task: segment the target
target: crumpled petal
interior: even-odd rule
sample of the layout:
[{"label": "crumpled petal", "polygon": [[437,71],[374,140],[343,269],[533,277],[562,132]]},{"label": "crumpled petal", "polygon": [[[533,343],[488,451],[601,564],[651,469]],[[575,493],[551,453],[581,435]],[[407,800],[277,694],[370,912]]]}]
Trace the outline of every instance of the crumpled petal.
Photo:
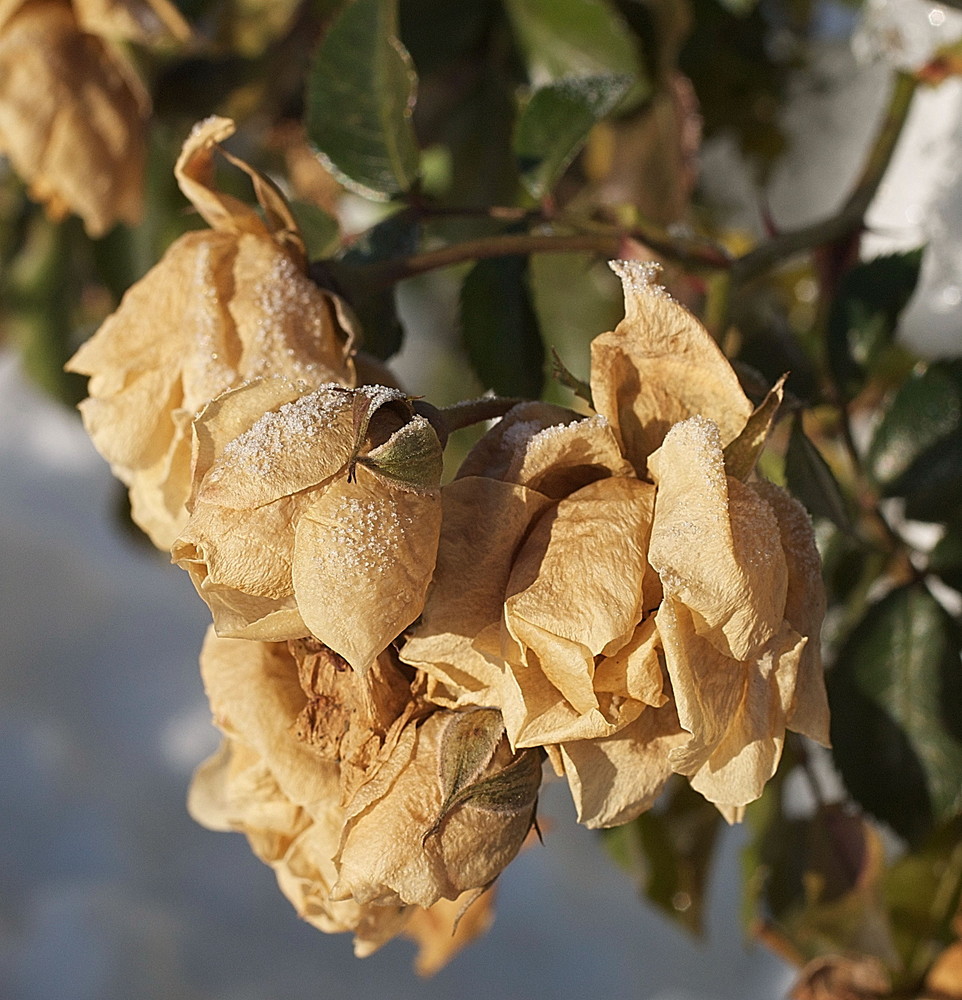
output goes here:
[{"label": "crumpled petal", "polygon": [[683,605],[667,599],[657,614],[657,623],[662,639],[680,725],[693,736],[683,745],[671,751],[668,758],[673,769],[688,776],[693,787],[711,801],[727,807],[740,807],[759,797],[768,779],[774,774],[782,751],[786,719],[796,679],[798,663],[807,640],[785,623],[758,658],[743,662],[727,657],[697,633],[692,614]]},{"label": "crumpled petal", "polygon": [[610,736],[560,744],[565,772],[576,808],[578,821],[592,829],[618,825],[629,822],[652,806],[673,773],[669,761],[669,752],[687,739],[687,734],[681,731],[673,705],[669,701],[664,708],[645,708],[634,721]]},{"label": "crumpled petal", "polygon": [[745,395],[729,362],[702,324],[654,283],[657,266],[633,261],[620,261],[611,263],[624,285],[626,316],[614,331],[596,337],[591,346],[591,387],[594,407],[611,422],[626,457],[643,476],[648,456],[658,448],[671,426],[696,414],[714,421],[719,427],[723,446],[736,437],[752,413],[752,405]]},{"label": "crumpled petal", "polygon": [[725,474],[718,428],[709,420],[695,416],[673,427],[649,463],[658,490],[649,554],[650,562],[660,575],[666,596],[687,606],[694,615],[697,630],[727,656],[740,660],[755,654],[777,630],[783,618],[788,582],[788,573],[777,522],[771,508],[750,488]]},{"label": "crumpled petal", "polygon": [[519,486],[483,477],[469,477],[453,481],[442,489],[442,517],[436,567],[421,620],[402,649],[402,659],[451,687],[457,705],[459,697],[467,704],[484,704],[494,696],[502,670],[475,646],[475,640],[487,627],[499,628],[512,557],[534,519],[547,507],[549,500],[537,492]]},{"label": "crumpled petal", "polygon": [[85,31],[111,38],[130,40],[144,44],[155,45],[170,41],[185,42],[191,38],[191,30],[175,6],[168,0],[73,0],[73,5],[79,22]]},{"label": "crumpled petal", "polygon": [[[542,515],[515,559],[505,598],[505,628],[524,650],[521,663],[510,665],[523,689],[525,671],[538,668],[579,715],[600,707],[593,686],[594,658],[603,652],[614,653],[630,639],[644,607],[642,586],[647,566],[646,552],[655,492],[652,486],[634,479],[615,477],[596,481],[579,490]],[[525,727],[509,736],[523,745],[534,737]]]},{"label": "crumpled petal", "polygon": [[[186,522],[191,489],[190,438],[184,427],[210,402],[234,386],[269,375],[298,388],[285,402],[323,383],[355,384],[351,333],[343,328],[345,314],[333,297],[316,286],[299,262],[297,246],[264,178],[236,160],[251,176],[274,224],[268,226],[252,208],[216,192],[211,172],[216,140],[234,130],[231,122],[221,119],[204,124],[186,145],[179,179],[191,197],[218,207],[222,229],[188,233],[173,243],[161,261],[127,292],[117,310],[68,362],[67,369],[90,375],[89,398],[80,406],[89,433],[117,476],[130,487],[135,518],[159,548],[169,548]],[[251,425],[264,409],[245,415]],[[211,463],[211,454],[201,454],[202,463]]]},{"label": "crumpled petal", "polygon": [[804,507],[786,492],[772,483],[761,481],[750,484],[772,509],[777,519],[788,568],[788,584],[784,618],[799,634],[810,637],[801,654],[794,693],[787,719],[788,728],[807,736],[824,746],[830,746],[829,725],[829,712],[820,647],[818,639],[826,609],[826,597],[821,572],[821,563],[810,518]]}]

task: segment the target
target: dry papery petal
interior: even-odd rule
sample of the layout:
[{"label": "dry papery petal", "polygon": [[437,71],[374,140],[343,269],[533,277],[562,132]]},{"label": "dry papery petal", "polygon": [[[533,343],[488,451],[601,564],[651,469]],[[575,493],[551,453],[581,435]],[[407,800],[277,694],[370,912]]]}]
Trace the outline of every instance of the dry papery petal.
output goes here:
[{"label": "dry papery petal", "polygon": [[723,445],[736,437],[753,411],[727,359],[702,324],[654,283],[658,265],[633,261],[616,261],[611,266],[623,281],[626,315],[614,331],[596,337],[591,348],[591,388],[595,409],[610,421],[624,453],[641,475],[645,473],[648,456],[657,449],[671,425],[697,414],[712,420],[719,426]]},{"label": "dry papery petal", "polygon": [[737,809],[758,798],[778,764],[783,747],[787,713],[795,690],[798,663],[807,640],[785,623],[757,657],[747,661],[732,660],[699,635],[693,615],[685,606],[666,599],[655,618],[664,645],[666,662],[681,727],[692,735],[687,742],[668,753],[672,769],[688,776],[693,788],[719,806],[726,818],[738,817]]},{"label": "dry papery petal", "polygon": [[[645,607],[643,584],[647,567],[646,551],[655,497],[654,487],[635,479],[614,477],[590,483],[541,516],[516,557],[506,591],[504,628],[517,645],[518,657],[508,655],[508,669],[526,702],[520,719],[505,702],[506,725],[514,745],[527,746],[607,734],[631,720],[615,709],[607,719],[594,688],[595,656],[616,654],[632,637]],[[532,674],[541,674],[557,691],[552,699],[529,683]],[[568,707],[568,727],[556,728],[558,694]],[[593,732],[584,732],[578,721],[582,715],[594,717]]]},{"label": "dry papery petal", "polygon": [[590,828],[609,827],[629,822],[652,806],[673,773],[669,760],[670,751],[684,742],[689,736],[681,730],[673,704],[669,701],[661,708],[645,707],[633,722],[608,737],[564,743],[560,746],[564,769],[577,810],[578,821]]},{"label": "dry papery petal", "polygon": [[29,183],[32,196],[46,205],[51,216],[58,219],[70,212],[80,215],[90,236],[103,235],[118,221],[137,223],[142,211],[142,181],[145,156],[144,122],[150,105],[142,85],[122,56],[97,36],[83,32],[70,5],[59,0],[30,0],[9,16],[0,30],[0,151],[8,156],[15,170]]},{"label": "dry papery petal", "polygon": [[[535,750],[513,755],[504,738],[499,713],[485,708],[470,713],[438,710],[417,727],[410,723],[394,754],[408,751],[401,768],[382,766],[369,786],[363,786],[348,807],[348,820],[337,862],[340,878],[332,893],[335,898],[353,898],[362,904],[408,902],[427,907],[441,898],[454,899],[466,891],[484,888],[492,882],[517,853],[532,823],[541,773],[541,754]],[[476,726],[474,717],[494,725]],[[490,753],[478,753],[478,742]]]},{"label": "dry papery petal", "polygon": [[752,488],[725,474],[719,431],[712,421],[695,416],[672,428],[660,449],[650,457],[649,466],[657,486],[657,499],[648,557],[661,578],[665,595],[689,607],[695,618],[697,630],[726,655],[738,660],[748,659],[770,639],[783,620],[788,582],[788,573],[777,521],[771,508]]}]

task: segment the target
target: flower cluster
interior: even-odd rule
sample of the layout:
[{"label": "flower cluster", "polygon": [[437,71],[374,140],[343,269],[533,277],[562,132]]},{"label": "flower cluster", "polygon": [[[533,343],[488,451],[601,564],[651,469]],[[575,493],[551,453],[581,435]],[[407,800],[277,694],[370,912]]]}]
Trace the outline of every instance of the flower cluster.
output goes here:
[{"label": "flower cluster", "polygon": [[421,942],[421,969],[434,969],[490,920],[491,886],[533,829],[544,760],[567,779],[581,822],[593,828],[624,823],[651,806],[673,775],[680,775],[733,822],[773,776],[788,728],[827,743],[827,710],[818,642],[824,599],[811,524],[798,502],[754,472],[781,397],[780,385],[755,409],[708,331],[653,283],[653,267],[620,261],[627,310],[622,324],[592,342],[591,414],[535,402],[516,404],[478,441],[451,482],[441,485],[442,451],[453,416],[368,378],[344,305],[308,280],[302,242],[285,201],[263,176],[233,158],[253,179],[264,217],[217,191],[211,180],[212,155],[233,126],[216,118],[195,129],[176,168],[182,188],[213,228],[180,239],[71,363],[92,377],[83,415],[94,441],[130,489],[135,518],[191,577],[214,617],[200,663],[223,748],[196,775],[189,800],[193,816],[211,828],[243,831],[302,916],[324,931],[352,931],[361,956],[402,931]]}]

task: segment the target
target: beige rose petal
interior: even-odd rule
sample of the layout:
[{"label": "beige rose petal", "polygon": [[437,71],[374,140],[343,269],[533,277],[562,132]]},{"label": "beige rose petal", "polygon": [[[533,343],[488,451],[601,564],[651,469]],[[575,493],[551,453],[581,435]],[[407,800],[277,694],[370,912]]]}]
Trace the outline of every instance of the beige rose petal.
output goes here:
[{"label": "beige rose petal", "polygon": [[[354,451],[353,396],[349,390],[332,385],[320,388],[259,416],[248,430],[227,443],[216,457],[197,490],[196,501],[231,508],[238,511],[255,509],[324,483],[346,469]],[[248,390],[244,387],[235,391],[230,404],[240,407]],[[255,404],[260,403],[264,392],[258,384],[251,393]]]},{"label": "beige rose petal", "polygon": [[669,761],[669,752],[688,738],[681,730],[674,709],[669,702],[663,709],[647,708],[632,722],[611,736],[591,740],[563,743],[561,749],[565,771],[580,823],[592,829],[619,825],[630,821],[652,806],[673,773]]},{"label": "beige rose petal", "polygon": [[663,688],[663,676],[660,653],[661,647],[660,637],[656,629],[654,617],[650,616],[638,626],[629,642],[613,655],[604,657],[597,665],[594,680],[594,688],[597,693],[606,692],[622,697],[627,697],[653,707],[660,707],[668,700]]},{"label": "beige rose petal", "polygon": [[129,384],[118,394],[99,398],[93,396],[81,402],[79,406],[86,430],[105,459],[125,473],[149,467],[158,461],[168,450],[172,434],[170,422],[165,416],[180,406],[181,390],[175,369],[159,368],[132,374]]},{"label": "beige rose petal", "polygon": [[544,510],[549,501],[543,495],[516,485],[481,477],[469,477],[453,481],[442,489],[442,523],[436,566],[420,622],[403,648],[401,658],[445,683],[472,703],[485,703],[482,692],[497,686],[502,668],[473,646],[475,638],[489,625],[500,626],[504,596],[513,555],[533,520]]},{"label": "beige rose petal", "polygon": [[259,756],[276,780],[286,798],[309,811],[321,804],[338,801],[339,789],[336,766],[323,761],[293,735],[290,728],[307,699],[298,682],[296,663],[284,644],[220,638],[211,631],[207,634],[201,654],[201,673],[214,717],[219,727],[234,739],[241,741]]},{"label": "beige rose petal", "polygon": [[771,638],[782,622],[788,583],[788,573],[776,519],[770,507],[749,487],[725,474],[718,429],[711,421],[696,416],[672,428],[660,449],[650,457],[650,467],[658,488],[649,552],[650,564],[660,573],[665,595],[686,605],[694,614],[698,632],[710,640],[723,654],[739,660],[748,658]]},{"label": "beige rose petal", "polygon": [[659,447],[671,426],[698,413],[719,425],[723,445],[736,437],[752,413],[752,405],[743,392],[729,362],[701,323],[653,282],[658,269],[654,265],[621,260],[612,264],[624,285],[626,316],[613,332],[602,334],[591,343],[591,388],[595,409],[609,420],[622,445],[624,454],[643,476],[648,456]]},{"label": "beige rose petal", "polygon": [[456,953],[476,938],[486,933],[494,923],[494,888],[480,894],[474,891],[465,893],[455,900],[440,899],[428,909],[417,908],[413,912],[403,931],[404,935],[413,939],[419,945],[415,962],[415,972],[422,977],[432,976],[447,964]]},{"label": "beige rose petal", "polygon": [[15,170],[30,184],[32,196],[45,203],[56,218],[71,210],[83,219],[88,234],[99,237],[119,221],[137,223],[142,212],[142,189],[145,154],[144,122],[148,105],[146,93],[130,66],[97,36],[82,32],[69,5],[52,0],[30,0],[9,17],[0,35],[0,150],[8,156]]},{"label": "beige rose petal", "polygon": [[826,607],[826,598],[821,572],[821,564],[809,515],[803,506],[783,490],[771,483],[761,481],[751,485],[771,507],[776,516],[788,567],[788,586],[785,611],[785,619],[800,634],[809,637],[801,656],[796,687],[788,716],[788,727],[811,738],[824,746],[829,746],[829,712],[820,647],[818,639]]},{"label": "beige rose petal", "polygon": [[515,560],[507,588],[505,619],[509,633],[536,656],[540,667],[577,711],[588,711],[597,705],[593,692],[594,657],[627,642],[641,618],[643,606],[642,583],[647,565],[646,552],[655,493],[650,484],[627,478],[607,478],[584,487],[541,516]]},{"label": "beige rose petal", "polygon": [[256,379],[218,394],[204,407],[192,422],[193,444],[193,475],[196,487],[200,486],[213,464],[232,441],[248,431],[266,412],[275,410],[301,397],[308,388],[303,384],[282,377]]},{"label": "beige rose petal", "polygon": [[672,750],[668,757],[673,769],[688,776],[694,788],[711,801],[723,806],[739,807],[758,798],[780,759],[784,738],[785,720],[796,678],[797,664],[806,640],[785,624],[757,661],[740,662],[727,658],[697,633],[690,614],[684,607],[667,600],[657,616],[680,725],[693,736],[684,745]]},{"label": "beige rose petal", "polygon": [[508,470],[524,450],[525,444],[537,432],[549,427],[582,420],[581,416],[573,411],[556,405],[540,402],[523,402],[514,407],[483,436],[471,450],[459,468],[457,478],[481,476],[502,480],[506,478]]},{"label": "beige rose petal", "polygon": [[220,192],[214,186],[214,156],[219,144],[235,133],[234,121],[223,117],[211,116],[195,125],[184,144],[175,166],[174,172],[181,190],[212,229],[238,234],[244,232],[269,237],[270,233],[258,213],[242,201]]},{"label": "beige rose petal", "polygon": [[375,659],[421,612],[434,567],[441,524],[440,490],[416,493],[388,484],[361,466],[356,467],[356,481],[340,478],[302,510],[295,529],[293,580],[298,607],[310,632],[363,673]]},{"label": "beige rose petal", "polygon": [[564,697],[541,669],[534,666],[529,668],[508,668],[503,675],[499,686],[498,699],[511,745],[516,748],[535,747],[578,740],[593,740],[611,735],[630,723],[640,714],[644,707],[642,703],[601,692],[593,695],[594,705],[578,710]]},{"label": "beige rose petal", "polygon": [[291,575],[293,544],[291,526],[293,502],[286,498],[255,510],[235,510],[204,503],[197,504],[180,538],[172,548],[172,561],[188,571],[202,597],[205,585],[231,588],[246,594],[277,600],[293,594]]},{"label": "beige rose petal", "polygon": [[[503,477],[506,481],[520,484],[555,499],[561,499],[594,481],[610,476],[634,477],[634,470],[622,455],[611,427],[603,417],[596,416],[566,424],[555,424],[530,434],[517,434],[516,452]],[[513,424],[516,433],[524,424]],[[504,439],[513,438],[510,430]]]}]

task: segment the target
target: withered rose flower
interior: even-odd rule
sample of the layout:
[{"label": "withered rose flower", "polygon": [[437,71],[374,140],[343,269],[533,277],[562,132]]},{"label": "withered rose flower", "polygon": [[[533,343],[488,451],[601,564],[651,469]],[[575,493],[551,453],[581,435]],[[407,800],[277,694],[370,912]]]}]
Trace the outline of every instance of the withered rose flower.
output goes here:
[{"label": "withered rose flower", "polygon": [[754,412],[731,367],[707,331],[690,314],[651,283],[652,267],[624,262],[615,266],[625,285],[626,318],[592,344],[591,392],[597,415],[586,418],[542,404],[522,404],[487,433],[443,492],[443,523],[436,570],[421,621],[402,650],[402,658],[431,676],[431,699],[453,706],[488,705],[501,710],[512,747],[545,746],[556,769],[567,775],[581,821],[592,827],[623,823],[650,806],[673,771],[684,775],[731,820],[758,795],[778,764],[786,727],[827,743],[827,709],[817,637],[825,602],[811,526],[804,509],[780,489],[757,479],[752,471],[780,398],[780,387]]},{"label": "withered rose flower", "polygon": [[267,179],[237,159],[230,160],[250,175],[265,216],[211,186],[216,145],[234,132],[230,120],[213,118],[199,124],[185,144],[175,171],[182,190],[213,228],[183,235],[147,275],[129,289],[117,310],[67,364],[70,370],[90,375],[89,398],[80,405],[86,428],[115,473],[129,487],[133,517],[159,548],[168,549],[187,520],[185,505],[190,493],[191,422],[202,408],[222,392],[255,377],[274,375],[313,386],[332,381],[352,386],[357,378],[348,326],[340,301],[321,290],[307,277],[303,243],[285,201]]},{"label": "withered rose flower", "polygon": [[45,204],[50,215],[57,220],[72,211],[81,217],[90,236],[101,236],[118,221],[136,223],[141,217],[143,172],[146,153],[145,126],[150,99],[127,58],[100,36],[84,30],[68,0],[23,0],[0,6],[0,153],[6,154],[16,172],[29,184],[31,197]]},{"label": "withered rose flower", "polygon": [[350,389],[331,383],[305,393],[303,386],[275,378],[252,381],[213,400],[195,421],[194,493],[190,501],[191,516],[172,548],[172,559],[186,570],[212,612],[218,635],[275,642],[313,635],[362,673],[420,613],[434,565],[441,520],[439,487],[443,453],[435,430],[400,391],[379,385]]},{"label": "withered rose flower", "polygon": [[226,736],[222,747],[195,775],[188,804],[196,820],[212,828],[244,831],[255,853],[274,869],[281,888],[304,919],[326,932],[353,931],[358,956],[369,954],[400,932],[420,942],[419,970],[431,972],[490,922],[490,893],[483,892],[516,853],[531,824],[540,775],[540,752],[526,751],[514,756],[507,746],[500,718],[491,710],[441,711],[425,702],[386,653],[364,678],[352,671],[331,651],[311,640],[280,644],[221,639],[210,633],[202,651],[201,666],[215,720]]}]

